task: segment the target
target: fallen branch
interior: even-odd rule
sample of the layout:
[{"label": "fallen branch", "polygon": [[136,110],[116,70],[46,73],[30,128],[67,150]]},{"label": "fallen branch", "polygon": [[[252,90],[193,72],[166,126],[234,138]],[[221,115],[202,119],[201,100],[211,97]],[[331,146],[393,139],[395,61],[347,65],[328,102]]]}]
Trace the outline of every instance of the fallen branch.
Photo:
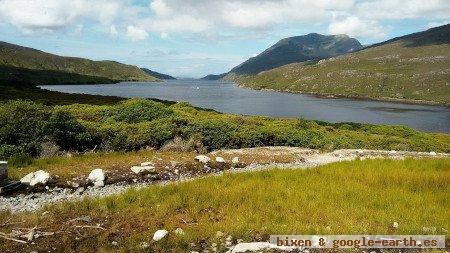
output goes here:
[{"label": "fallen branch", "polygon": [[16,238],[11,238],[7,236],[2,233],[0,235],[1,239],[2,238],[13,241],[26,244],[27,242],[22,240],[14,239]]},{"label": "fallen branch", "polygon": [[106,229],[100,226],[93,226],[85,225],[81,226],[79,225],[74,227],[79,228],[94,228],[103,230],[107,230]]}]

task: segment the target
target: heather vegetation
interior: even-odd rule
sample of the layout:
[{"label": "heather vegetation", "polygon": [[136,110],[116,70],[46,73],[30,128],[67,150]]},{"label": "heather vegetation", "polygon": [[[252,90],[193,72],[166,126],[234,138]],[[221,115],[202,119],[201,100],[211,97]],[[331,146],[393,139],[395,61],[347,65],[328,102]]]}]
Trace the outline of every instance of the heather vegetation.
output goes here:
[{"label": "heather vegetation", "polygon": [[92,150],[99,151],[128,151],[149,148],[159,149],[167,145],[183,145],[183,150],[203,152],[224,148],[236,148],[279,145],[328,150],[348,148],[359,148],[393,150],[435,151],[450,152],[450,135],[420,132],[403,126],[389,126],[352,123],[330,123],[301,119],[277,119],[265,117],[245,116],[218,113],[214,111],[196,108],[186,103],[166,103],[143,99],[130,99],[107,105],[74,104],[51,106],[25,100],[11,100],[0,105],[0,158],[8,158],[19,156],[40,156],[50,144],[59,151],[72,151],[83,152]]}]

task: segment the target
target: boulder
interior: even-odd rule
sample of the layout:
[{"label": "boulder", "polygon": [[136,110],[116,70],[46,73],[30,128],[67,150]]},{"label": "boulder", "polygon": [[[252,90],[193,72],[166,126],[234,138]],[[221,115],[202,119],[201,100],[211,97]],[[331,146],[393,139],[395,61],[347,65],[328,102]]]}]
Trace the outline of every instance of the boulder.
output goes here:
[{"label": "boulder", "polygon": [[223,157],[219,157],[219,156],[215,158],[215,161],[219,163],[225,163],[226,162],[224,158]]},{"label": "boulder", "polygon": [[96,187],[100,187],[104,186],[104,181],[106,178],[104,171],[101,169],[95,169],[91,171],[88,177],[89,181],[91,181]]},{"label": "boulder", "polygon": [[155,167],[153,166],[148,165],[144,166],[135,166],[131,167],[131,169],[135,174],[139,174],[151,172],[156,172]]},{"label": "boulder", "polygon": [[210,160],[210,158],[204,155],[199,155],[194,158],[194,159],[202,163],[206,163],[205,164],[209,162]]},{"label": "boulder", "polygon": [[154,233],[153,238],[153,240],[156,241],[158,241],[164,238],[168,233],[168,231],[166,230],[158,230]]},{"label": "boulder", "polygon": [[154,165],[153,162],[144,162],[139,165],[143,166],[153,166]]},{"label": "boulder", "polygon": [[40,171],[33,172],[28,174],[20,180],[22,182],[20,183],[26,184],[31,186],[40,185],[46,185],[50,180],[50,174],[42,170],[38,170]]},{"label": "boulder", "polygon": [[233,165],[234,164],[238,164],[239,162],[239,157],[233,157],[232,160]]}]

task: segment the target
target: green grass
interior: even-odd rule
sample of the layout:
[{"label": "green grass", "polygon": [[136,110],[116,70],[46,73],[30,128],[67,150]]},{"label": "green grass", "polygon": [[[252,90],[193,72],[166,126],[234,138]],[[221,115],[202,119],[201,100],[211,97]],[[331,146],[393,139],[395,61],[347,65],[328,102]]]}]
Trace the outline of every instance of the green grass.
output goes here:
[{"label": "green grass", "polygon": [[358,52],[336,57],[316,63],[300,63],[283,66],[251,76],[229,76],[240,85],[257,89],[270,89],[293,92],[301,92],[359,98],[408,100],[412,102],[435,102],[450,105],[450,88],[449,84],[450,76],[450,43],[410,46],[404,41],[396,41],[391,43],[369,48]]},{"label": "green grass", "polygon": [[[200,250],[219,240],[215,238],[216,230],[247,241],[267,239],[270,234],[424,234],[423,228],[436,228],[434,233],[449,235],[450,224],[448,217],[450,210],[450,159],[408,159],[404,160],[370,160],[336,163],[309,170],[278,170],[224,175],[164,186],[153,186],[139,190],[130,190],[123,194],[100,199],[89,199],[52,206],[36,213],[15,214],[1,213],[0,220],[11,218],[12,222],[23,221],[28,227],[39,226],[45,231],[61,231],[53,236],[39,239],[27,250],[54,247],[58,250],[84,252],[117,250],[110,241],[117,241],[121,251],[139,251],[138,245],[142,242],[149,242],[152,251],[162,251],[170,249],[174,251]],[[86,215],[93,217],[92,224],[101,223],[106,230],[76,229],[66,221]],[[152,232],[163,228],[171,232],[167,239],[157,243],[151,241]],[[4,240],[0,245],[0,250],[19,250],[22,245]],[[186,232],[185,236],[177,237],[173,232],[179,226]],[[14,226],[0,228],[1,232],[9,232]],[[393,222],[400,223],[397,231],[391,227]]]}]

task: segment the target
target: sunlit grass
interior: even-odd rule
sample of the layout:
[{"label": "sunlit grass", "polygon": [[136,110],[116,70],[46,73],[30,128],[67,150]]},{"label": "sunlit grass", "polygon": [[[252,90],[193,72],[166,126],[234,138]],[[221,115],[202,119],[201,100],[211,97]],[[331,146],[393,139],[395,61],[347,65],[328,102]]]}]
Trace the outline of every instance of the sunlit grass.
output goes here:
[{"label": "sunlit grass", "polygon": [[[424,234],[423,228],[434,228],[435,233],[448,235],[450,206],[450,159],[407,159],[403,161],[389,160],[369,160],[337,163],[306,170],[277,170],[247,173],[231,174],[164,186],[153,186],[139,190],[131,190],[123,194],[100,199],[88,199],[78,202],[71,202],[46,208],[50,215],[33,214],[13,215],[14,220],[26,220],[29,226],[37,225],[59,230],[67,220],[85,215],[91,216],[96,223],[102,223],[107,231],[93,231],[88,238],[73,244],[73,234],[62,233],[52,238],[44,239],[41,245],[54,241],[78,251],[89,246],[85,243],[95,241],[98,249],[111,249],[110,240],[116,240],[123,249],[136,250],[140,242],[147,241],[153,249],[160,250],[168,247],[186,250],[191,242],[198,243],[204,239],[209,243],[215,240],[216,231],[221,231],[236,238],[251,240],[263,239],[272,234]],[[186,233],[184,237],[177,237],[171,232],[167,240],[157,243],[151,242],[151,236],[154,231],[163,228],[171,231],[181,226]],[[399,223],[399,229],[394,231],[391,226],[394,221]],[[11,215],[2,214],[5,219]]]}]

